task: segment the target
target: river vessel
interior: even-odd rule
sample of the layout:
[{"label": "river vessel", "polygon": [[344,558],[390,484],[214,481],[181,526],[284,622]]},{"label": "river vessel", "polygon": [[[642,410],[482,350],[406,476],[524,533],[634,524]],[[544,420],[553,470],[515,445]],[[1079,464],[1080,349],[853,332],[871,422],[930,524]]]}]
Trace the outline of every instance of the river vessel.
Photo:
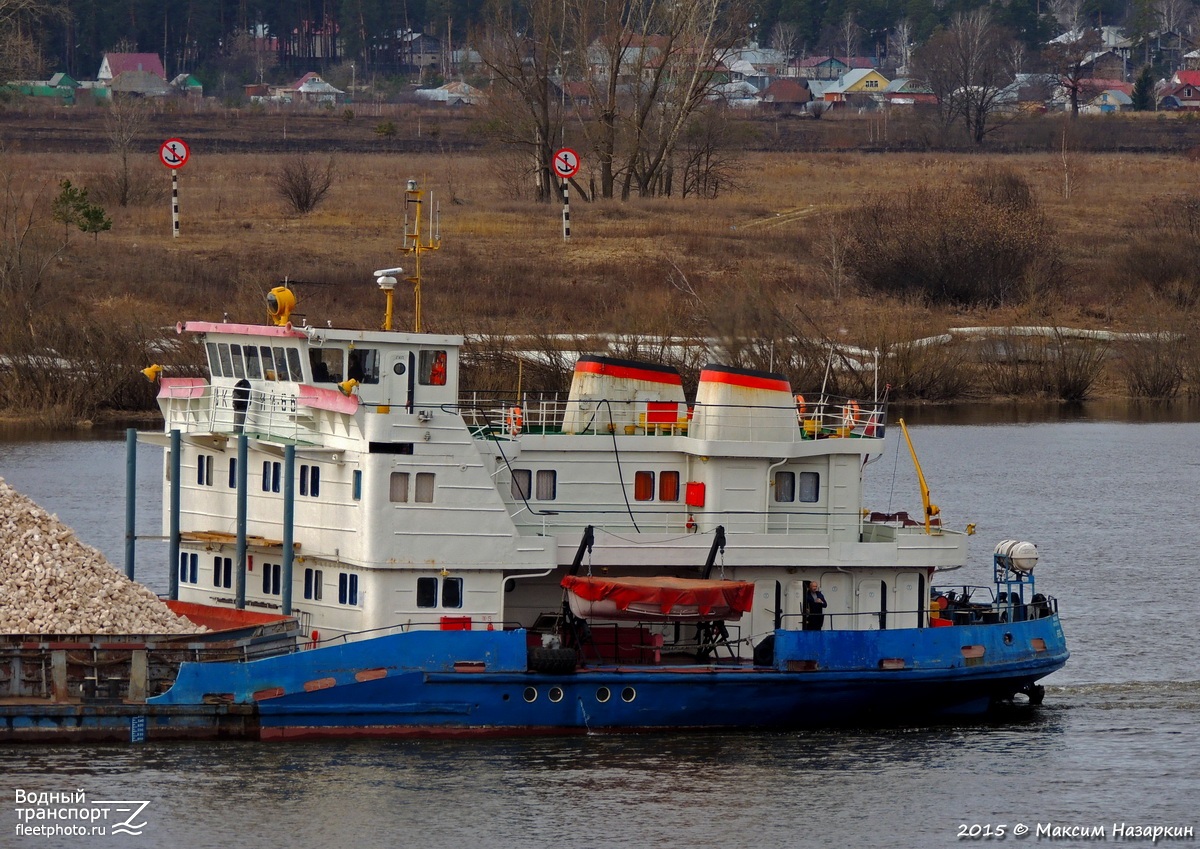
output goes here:
[{"label": "river vessel", "polygon": [[[141,437],[164,445],[164,530],[172,546],[172,595],[191,603],[295,616],[304,637],[286,651],[252,660],[183,663],[169,689],[146,700],[151,707],[211,704],[254,707],[262,737],[808,726],[850,722],[905,722],[983,713],[999,701],[1042,700],[1041,680],[1069,657],[1054,598],[1035,591],[1035,546],[1008,540],[997,546],[989,587],[943,589],[943,573],[965,566],[969,531],[946,528],[923,480],[921,517],[870,512],[862,503],[864,469],[884,451],[889,423],[886,396],[864,400],[796,393],[785,375],[715,364],[702,368],[693,394],[673,367],[594,354],[579,357],[566,396],[484,395],[459,387],[463,337],[389,329],[396,268],[376,273],[389,301],[384,331],[292,323],[294,294],[284,286],[272,291],[265,325],[190,320],[177,329],[205,347],[209,377],[157,375],[164,430]],[[818,583],[827,606],[815,608]]]}]

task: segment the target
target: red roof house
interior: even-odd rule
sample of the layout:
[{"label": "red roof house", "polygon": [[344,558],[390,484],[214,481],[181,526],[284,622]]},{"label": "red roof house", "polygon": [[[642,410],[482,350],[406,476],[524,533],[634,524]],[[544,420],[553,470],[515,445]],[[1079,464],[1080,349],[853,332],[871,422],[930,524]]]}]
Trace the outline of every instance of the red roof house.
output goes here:
[{"label": "red roof house", "polygon": [[166,76],[164,66],[158,54],[150,53],[106,53],[97,75],[97,80],[103,84],[107,84],[121,74],[130,71],[153,74],[165,82]]}]

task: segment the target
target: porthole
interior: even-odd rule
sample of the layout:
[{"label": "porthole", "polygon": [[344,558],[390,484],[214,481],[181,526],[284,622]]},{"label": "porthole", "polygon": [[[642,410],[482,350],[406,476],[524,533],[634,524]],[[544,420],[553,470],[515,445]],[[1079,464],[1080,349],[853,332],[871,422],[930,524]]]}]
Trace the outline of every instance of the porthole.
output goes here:
[{"label": "porthole", "polygon": [[538,693],[536,688],[532,687],[528,687],[524,690],[523,697],[527,703],[532,703],[537,700]]},{"label": "porthole", "polygon": [[508,702],[510,698],[509,694],[505,693],[502,696],[502,701]]},{"label": "porthole", "polygon": [[621,695],[622,700],[627,703],[634,701],[636,697],[636,692],[634,688],[630,687],[627,687],[622,690]]},{"label": "porthole", "polygon": [[396,375],[403,375],[406,370],[405,364],[401,362],[396,362],[393,367],[393,370]]},{"label": "porthole", "polygon": [[1013,635],[1006,632],[1003,637],[1003,641],[1006,646],[1011,646],[1013,643]]},{"label": "porthole", "polygon": [[611,696],[610,688],[604,687],[599,687],[596,692],[596,700],[601,703],[605,703],[610,700]]},{"label": "porthole", "polygon": [[558,703],[563,699],[563,692],[561,688],[557,687],[552,687],[548,692],[548,696],[551,702]]}]

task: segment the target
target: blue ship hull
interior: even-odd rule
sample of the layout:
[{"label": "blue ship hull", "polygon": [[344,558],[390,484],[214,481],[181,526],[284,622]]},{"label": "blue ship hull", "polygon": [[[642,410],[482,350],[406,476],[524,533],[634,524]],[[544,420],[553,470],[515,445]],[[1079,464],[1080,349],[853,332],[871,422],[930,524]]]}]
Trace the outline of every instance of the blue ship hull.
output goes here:
[{"label": "blue ship hull", "polygon": [[596,665],[557,675],[528,671],[526,631],[414,632],[390,635],[244,663],[186,663],[170,691],[149,701],[150,705],[256,704],[263,739],[350,735],[567,733],[609,729],[790,728],[855,723],[878,724],[984,714],[995,701],[1009,699],[1062,666],[1069,657],[1058,616],[1023,622],[883,631],[776,631],[773,664],[757,666],[742,662],[638,665]]}]

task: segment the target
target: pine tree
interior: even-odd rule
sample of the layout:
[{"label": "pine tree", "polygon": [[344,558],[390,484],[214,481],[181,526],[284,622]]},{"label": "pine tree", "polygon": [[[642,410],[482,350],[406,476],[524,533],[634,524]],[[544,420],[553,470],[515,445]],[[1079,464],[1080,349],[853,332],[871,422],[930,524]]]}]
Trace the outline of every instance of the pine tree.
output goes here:
[{"label": "pine tree", "polygon": [[1151,66],[1145,65],[1140,71],[1131,94],[1132,108],[1136,111],[1148,111],[1153,109],[1155,105],[1154,92],[1155,81]]}]

